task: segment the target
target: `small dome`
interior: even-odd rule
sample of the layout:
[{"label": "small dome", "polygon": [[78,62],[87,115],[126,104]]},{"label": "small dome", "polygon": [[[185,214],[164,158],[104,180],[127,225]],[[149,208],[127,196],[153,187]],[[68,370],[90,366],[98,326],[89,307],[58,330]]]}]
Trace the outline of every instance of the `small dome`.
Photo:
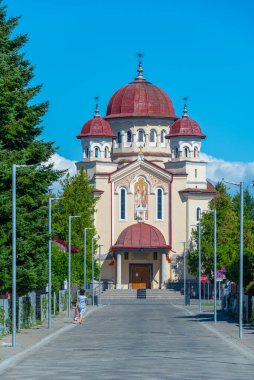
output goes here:
[{"label": "small dome", "polygon": [[206,137],[202,132],[200,127],[197,122],[189,118],[186,105],[185,104],[182,118],[180,118],[173,123],[170,127],[170,129],[169,134],[165,137],[168,138],[181,136],[198,137],[202,139]]},{"label": "small dome", "polygon": [[113,250],[120,249],[135,248],[139,249],[144,248],[162,249],[163,248],[168,250],[169,246],[167,245],[163,236],[161,232],[155,227],[148,224],[142,222],[142,223],[133,224],[122,231],[118,238],[116,243],[113,247]]},{"label": "small dome", "polygon": [[110,125],[108,122],[98,115],[96,115],[91,119],[84,124],[82,128],[81,133],[77,135],[77,138],[88,137],[107,137],[116,138],[116,137],[113,133]]},{"label": "small dome", "polygon": [[142,74],[143,72],[142,63],[139,61],[138,75],[133,82],[130,83],[116,91],[108,103],[106,118],[128,117],[132,116],[169,117],[175,117],[174,107],[169,97],[163,90],[144,79]]}]

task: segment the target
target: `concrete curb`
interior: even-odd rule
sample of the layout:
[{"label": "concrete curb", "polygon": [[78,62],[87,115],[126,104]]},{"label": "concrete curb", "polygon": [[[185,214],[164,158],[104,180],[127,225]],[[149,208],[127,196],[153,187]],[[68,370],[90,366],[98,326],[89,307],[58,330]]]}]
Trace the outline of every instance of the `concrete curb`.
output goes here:
[{"label": "concrete curb", "polygon": [[[68,331],[77,326],[77,324],[71,323],[71,324],[51,333],[51,334],[46,336],[38,342],[31,346],[27,348],[23,351],[7,359],[3,360],[3,361],[0,365],[0,375],[4,373],[9,368],[14,366],[20,361],[26,358],[32,351],[33,353],[46,344],[55,338],[59,335],[67,331]],[[103,308],[103,306],[100,306],[94,309],[88,310],[85,316],[85,319],[91,314]]]},{"label": "concrete curb", "polygon": [[[219,331],[214,327],[208,324],[203,323],[205,322],[198,321],[201,325],[207,329],[218,337],[233,348],[237,349],[240,352],[248,358],[253,360],[254,358],[254,352],[250,349],[246,347],[244,347],[240,339],[238,339],[231,337],[231,336]],[[194,316],[198,315],[190,310],[184,307],[176,305],[174,305],[175,307],[186,311],[189,315]],[[218,324],[221,322],[217,322]]]}]

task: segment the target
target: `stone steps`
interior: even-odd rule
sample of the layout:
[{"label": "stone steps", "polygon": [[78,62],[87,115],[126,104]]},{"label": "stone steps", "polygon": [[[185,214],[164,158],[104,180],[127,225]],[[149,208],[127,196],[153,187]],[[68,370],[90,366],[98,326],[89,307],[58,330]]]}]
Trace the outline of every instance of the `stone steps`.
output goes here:
[{"label": "stone steps", "polygon": [[110,289],[103,292],[101,296],[101,304],[113,304],[146,303],[153,304],[164,303],[168,303],[183,304],[183,296],[180,292],[169,289]]}]

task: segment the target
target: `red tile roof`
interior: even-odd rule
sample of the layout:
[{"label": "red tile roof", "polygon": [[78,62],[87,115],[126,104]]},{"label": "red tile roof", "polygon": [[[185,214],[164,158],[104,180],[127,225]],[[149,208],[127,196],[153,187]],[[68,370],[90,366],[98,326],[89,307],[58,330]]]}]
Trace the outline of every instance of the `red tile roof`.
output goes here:
[{"label": "red tile roof", "polygon": [[125,249],[144,249],[148,248],[157,249],[162,249],[169,250],[171,247],[166,244],[165,239],[161,232],[155,227],[145,223],[141,222],[142,223],[137,223],[130,226],[123,230],[119,236],[116,243],[112,248],[112,250]]},{"label": "red tile roof", "polygon": [[144,79],[136,79],[136,80],[121,88],[112,96],[108,104],[106,118],[110,118],[134,116],[175,117],[174,107],[169,97],[163,90]]},{"label": "red tile roof", "polygon": [[213,185],[209,182],[207,182],[207,187],[206,189],[188,188],[184,189],[178,192],[183,193],[187,193],[204,194],[216,194],[217,192],[217,191]]},{"label": "red tile roof", "polygon": [[107,137],[116,138],[116,135],[113,134],[110,124],[100,116],[94,116],[94,117],[85,123],[82,128],[81,133],[77,135],[77,138],[88,137]]},{"label": "red tile roof", "polygon": [[198,137],[202,139],[206,137],[202,132],[200,127],[197,122],[191,119],[187,116],[183,116],[183,117],[177,120],[170,126],[170,130],[168,135],[165,137],[168,138],[182,136]]}]

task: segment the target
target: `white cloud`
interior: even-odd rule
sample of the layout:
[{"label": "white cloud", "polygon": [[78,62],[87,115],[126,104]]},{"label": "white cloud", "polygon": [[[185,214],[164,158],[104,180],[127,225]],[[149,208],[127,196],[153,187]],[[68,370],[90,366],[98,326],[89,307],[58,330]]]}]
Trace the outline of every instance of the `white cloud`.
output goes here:
[{"label": "white cloud", "polygon": [[[222,180],[223,177],[227,181],[234,182],[238,182],[243,181],[247,184],[251,183],[254,179],[254,161],[252,162],[228,161],[208,155],[204,153],[201,153],[200,158],[208,163],[207,168],[207,177],[213,182],[217,182]],[[77,171],[76,168],[75,162],[66,158],[56,153],[49,159],[48,163],[53,163],[55,169],[62,170],[67,169],[71,176],[75,175]],[[60,184],[55,182],[52,187],[52,191],[56,192],[61,189]]]},{"label": "white cloud", "polygon": [[252,182],[254,179],[254,161],[252,162],[228,161],[211,156],[201,152],[201,159],[208,162],[207,169],[207,178],[208,178],[215,182],[220,181],[223,177],[227,181],[234,182],[238,182],[243,181],[247,183],[245,184]]},{"label": "white cloud", "polygon": [[48,162],[49,163],[51,164],[52,163],[54,164],[54,168],[58,170],[66,170],[66,168],[71,176],[72,176],[76,174],[76,167],[75,162],[65,158],[56,153],[52,155]]},{"label": "white cloud", "polygon": [[[59,170],[68,170],[68,171],[71,176],[75,175],[77,171],[76,168],[75,162],[65,158],[56,153],[51,156],[47,163],[51,164],[53,163],[54,165],[54,169]],[[61,186],[59,182],[55,182],[54,184],[53,182],[51,189],[54,192],[52,193],[56,193],[61,190]]]}]

